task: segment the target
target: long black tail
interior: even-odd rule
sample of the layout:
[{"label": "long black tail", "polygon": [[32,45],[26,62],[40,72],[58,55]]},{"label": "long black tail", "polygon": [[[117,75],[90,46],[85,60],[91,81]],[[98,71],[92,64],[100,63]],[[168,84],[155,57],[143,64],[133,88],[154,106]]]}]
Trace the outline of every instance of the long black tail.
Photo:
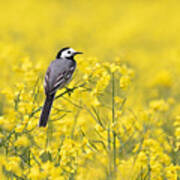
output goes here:
[{"label": "long black tail", "polygon": [[53,102],[55,94],[55,93],[51,95],[47,95],[46,98],[45,102],[43,106],[39,122],[39,127],[45,127],[48,121],[49,116]]}]

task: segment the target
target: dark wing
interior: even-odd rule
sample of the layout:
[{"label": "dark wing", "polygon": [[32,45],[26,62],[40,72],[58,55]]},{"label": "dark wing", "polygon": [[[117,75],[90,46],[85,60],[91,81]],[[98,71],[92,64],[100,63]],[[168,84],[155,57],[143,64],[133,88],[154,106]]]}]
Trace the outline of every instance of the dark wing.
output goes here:
[{"label": "dark wing", "polygon": [[[55,93],[58,89],[63,88],[70,80],[75,69],[75,66],[72,66],[68,68],[66,68],[62,71],[58,73],[55,73],[55,75],[52,69],[52,65],[51,67],[50,65],[46,73],[45,77],[44,86],[46,95],[47,94],[51,94]],[[51,77],[52,75],[53,73],[53,78]]]},{"label": "dark wing", "polygon": [[56,79],[53,84],[53,88],[52,86],[50,94],[52,94],[57,91],[57,90],[62,88],[67,84],[68,84],[71,79],[73,73],[75,69],[75,66],[72,66],[68,69],[67,69],[61,73],[59,73]]}]

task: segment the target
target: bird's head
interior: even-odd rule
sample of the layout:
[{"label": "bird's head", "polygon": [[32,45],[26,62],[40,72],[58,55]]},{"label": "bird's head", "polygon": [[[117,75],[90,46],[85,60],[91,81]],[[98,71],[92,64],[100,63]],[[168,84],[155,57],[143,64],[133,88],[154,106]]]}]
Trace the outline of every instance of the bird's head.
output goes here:
[{"label": "bird's head", "polygon": [[61,49],[58,53],[56,57],[57,59],[62,58],[73,59],[74,56],[78,54],[82,54],[82,52],[78,52],[73,49],[69,47],[64,47],[66,48]]}]

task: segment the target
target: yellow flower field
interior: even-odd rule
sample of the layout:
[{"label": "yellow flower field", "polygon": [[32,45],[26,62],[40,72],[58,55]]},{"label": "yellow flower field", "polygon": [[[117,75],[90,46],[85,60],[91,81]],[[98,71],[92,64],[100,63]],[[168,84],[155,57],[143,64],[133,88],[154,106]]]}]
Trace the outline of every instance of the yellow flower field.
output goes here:
[{"label": "yellow flower field", "polygon": [[[68,0],[38,0],[7,0],[1,2],[0,9],[0,132],[0,179],[6,180],[180,180],[180,35],[180,1],[170,0],[134,0],[130,1],[120,0],[105,1],[90,0]],[[44,75],[49,64],[56,56],[57,52],[62,48],[68,46],[83,52],[83,55],[76,58],[77,62],[77,68],[72,80],[68,87],[73,89],[70,95],[65,88],[57,92],[47,128],[39,128],[38,123],[41,110],[45,98],[43,86]]]}]

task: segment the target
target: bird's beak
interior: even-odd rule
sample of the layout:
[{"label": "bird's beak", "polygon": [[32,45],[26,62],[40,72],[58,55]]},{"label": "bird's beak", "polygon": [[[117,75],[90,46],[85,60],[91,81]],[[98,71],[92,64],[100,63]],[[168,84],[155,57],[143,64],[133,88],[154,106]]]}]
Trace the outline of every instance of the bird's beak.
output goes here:
[{"label": "bird's beak", "polygon": [[81,54],[83,54],[83,52],[74,52],[74,55]]}]

